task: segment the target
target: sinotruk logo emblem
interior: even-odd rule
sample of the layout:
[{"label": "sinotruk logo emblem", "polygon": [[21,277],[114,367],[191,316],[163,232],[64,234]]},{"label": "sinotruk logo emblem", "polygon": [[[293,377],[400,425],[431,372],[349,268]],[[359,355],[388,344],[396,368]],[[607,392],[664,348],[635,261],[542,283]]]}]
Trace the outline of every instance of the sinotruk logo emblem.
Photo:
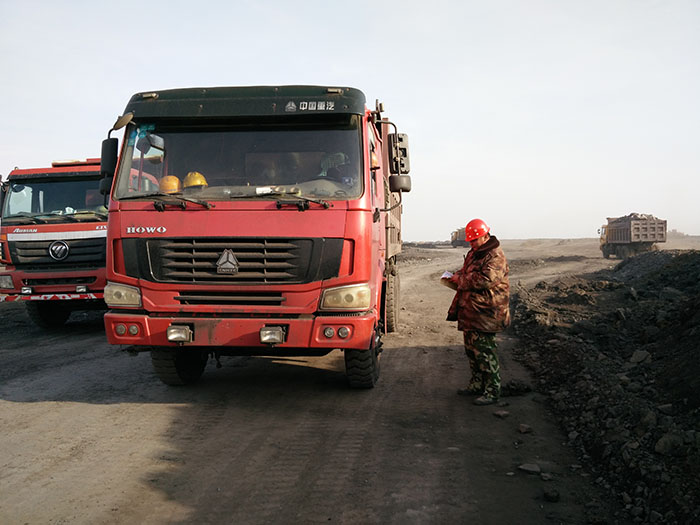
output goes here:
[{"label": "sinotruk logo emblem", "polygon": [[230,274],[234,274],[238,273],[239,269],[239,263],[231,249],[226,249],[221,255],[216,263],[217,267],[217,273]]},{"label": "sinotruk logo emblem", "polygon": [[67,258],[69,254],[70,250],[68,245],[63,241],[56,241],[51,243],[48,250],[50,257],[57,261],[61,261]]}]

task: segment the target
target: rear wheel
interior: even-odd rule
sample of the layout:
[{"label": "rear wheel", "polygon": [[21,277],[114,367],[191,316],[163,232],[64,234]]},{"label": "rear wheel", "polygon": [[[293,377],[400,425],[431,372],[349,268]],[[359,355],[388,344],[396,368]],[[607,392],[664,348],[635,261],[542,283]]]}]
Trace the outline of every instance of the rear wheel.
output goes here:
[{"label": "rear wheel", "polygon": [[387,276],[386,287],[386,294],[385,298],[386,302],[385,315],[386,315],[385,324],[387,332],[391,333],[397,331],[399,322],[400,300],[400,280],[398,272],[398,269],[395,268],[392,273]]},{"label": "rear wheel", "polygon": [[208,352],[204,350],[176,349],[161,349],[151,349],[151,359],[154,371],[161,381],[168,385],[177,386],[195,383],[202,375],[208,360]]},{"label": "rear wheel", "polygon": [[70,316],[71,310],[63,305],[52,302],[27,301],[25,304],[28,317],[38,326],[44,329],[57,329],[63,326]]},{"label": "rear wheel", "polygon": [[344,353],[346,372],[349,384],[353,388],[362,388],[364,389],[373,388],[378,380],[380,371],[380,361],[379,356],[381,343],[378,331],[375,331],[369,350],[362,350],[346,349]]}]

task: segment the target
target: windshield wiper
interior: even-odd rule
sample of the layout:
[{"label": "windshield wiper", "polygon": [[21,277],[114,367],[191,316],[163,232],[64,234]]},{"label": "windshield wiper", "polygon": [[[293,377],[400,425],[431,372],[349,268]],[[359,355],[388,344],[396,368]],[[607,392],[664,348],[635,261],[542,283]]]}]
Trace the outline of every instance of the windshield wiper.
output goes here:
[{"label": "windshield wiper", "polygon": [[[320,199],[315,199],[303,196],[293,192],[272,191],[258,194],[231,194],[229,198],[260,199],[271,197],[277,201],[277,208],[279,209],[284,205],[296,205],[301,212],[309,208],[309,203],[315,203],[320,205],[327,209],[331,206],[327,201]],[[298,200],[287,200],[283,197],[291,197]]]},{"label": "windshield wiper", "polygon": [[100,220],[107,220],[108,216],[106,213],[88,210],[82,210],[84,211],[73,212],[75,213],[69,215],[73,216],[84,215],[89,215],[87,214],[93,215]]},{"label": "windshield wiper", "polygon": [[46,213],[44,214],[38,214],[34,215],[35,218],[40,216],[41,217],[61,218],[65,218],[66,219],[70,222],[78,222],[78,219],[73,217],[70,215],[55,213]]},{"label": "windshield wiper", "polygon": [[29,221],[34,224],[42,224],[47,223],[47,221],[36,217],[31,215],[17,214],[12,215],[3,217],[3,221],[12,220],[25,220]]},{"label": "windshield wiper", "polygon": [[157,198],[160,200],[154,201],[154,208],[159,211],[164,211],[167,204],[176,204],[171,202],[167,202],[167,199],[174,199],[178,201],[181,208],[186,210],[186,202],[189,202],[200,205],[209,209],[215,206],[211,203],[205,201],[182,196],[177,194],[173,194],[157,192],[143,194],[126,196],[119,199],[122,200],[132,200],[140,198]]},{"label": "windshield wiper", "polygon": [[320,205],[327,209],[331,206],[327,201],[320,199],[315,199],[291,193],[289,194],[284,194],[284,196],[289,196],[299,200],[290,200],[278,199],[276,205],[279,210],[283,205],[292,204],[297,205],[299,211],[303,211],[309,208],[309,203],[315,203]]}]

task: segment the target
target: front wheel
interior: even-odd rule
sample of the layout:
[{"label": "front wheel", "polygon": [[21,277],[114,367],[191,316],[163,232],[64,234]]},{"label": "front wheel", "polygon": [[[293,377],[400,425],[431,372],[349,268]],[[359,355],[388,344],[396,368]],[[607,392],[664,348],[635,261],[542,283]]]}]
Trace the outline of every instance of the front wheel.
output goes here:
[{"label": "front wheel", "polygon": [[50,302],[28,301],[25,304],[28,316],[35,324],[41,328],[49,330],[57,329],[63,326],[70,316],[71,310],[60,303]]},{"label": "front wheel", "polygon": [[176,386],[187,385],[195,383],[202,375],[208,360],[208,352],[203,350],[177,349],[162,349],[151,349],[151,359],[153,368],[160,380],[167,385]]},{"label": "front wheel", "polygon": [[345,349],[344,353],[346,373],[350,387],[354,388],[363,389],[373,388],[378,381],[380,370],[380,351],[381,343],[379,331],[375,331],[371,344],[369,349],[365,350]]}]

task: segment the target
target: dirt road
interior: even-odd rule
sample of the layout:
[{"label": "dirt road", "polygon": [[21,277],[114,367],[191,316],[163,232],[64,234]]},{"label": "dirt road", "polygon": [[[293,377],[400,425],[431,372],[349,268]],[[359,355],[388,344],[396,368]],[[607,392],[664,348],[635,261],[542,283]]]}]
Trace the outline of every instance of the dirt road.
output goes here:
[{"label": "dirt road", "polygon": [[[477,407],[454,392],[468,380],[468,370],[455,324],[443,320],[453,292],[436,283],[441,272],[461,266],[462,249],[407,249],[403,257],[401,331],[385,337],[380,383],[370,392],[347,389],[341,352],[310,359],[224,358],[218,370],[210,363],[201,382],[194,387],[174,388],[161,384],[152,373],[148,354],[131,357],[106,343],[99,314],[75,314],[64,331],[46,334],[33,326],[20,305],[0,303],[0,522],[5,523],[456,523],[579,523],[608,521],[614,511],[577,462],[560,429],[544,407],[542,394],[531,393],[503,399],[502,406]],[[589,272],[616,264],[601,257],[595,239],[566,241],[506,241],[503,245],[511,263],[511,282],[526,286],[566,273]],[[501,339],[502,380],[531,381],[527,372],[510,357],[516,338],[508,332]]]}]

